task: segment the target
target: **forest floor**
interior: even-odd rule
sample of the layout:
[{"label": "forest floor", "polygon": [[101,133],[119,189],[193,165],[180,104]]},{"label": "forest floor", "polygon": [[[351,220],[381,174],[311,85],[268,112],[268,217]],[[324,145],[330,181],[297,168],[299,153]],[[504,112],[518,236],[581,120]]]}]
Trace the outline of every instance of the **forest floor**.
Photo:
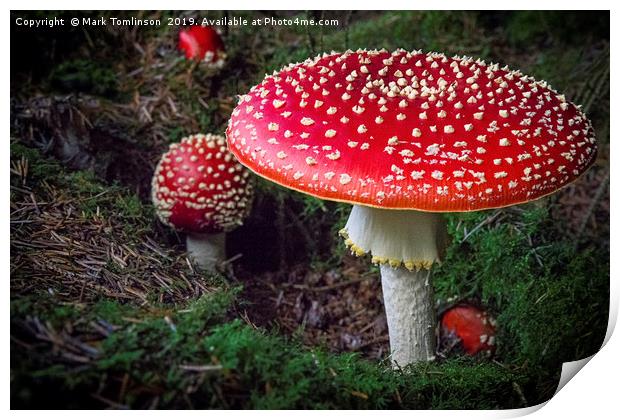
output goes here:
[{"label": "forest floor", "polygon": [[[220,74],[208,74],[176,52],[176,31],[55,34],[59,41],[72,36],[63,50],[40,55],[52,68],[44,74],[25,59],[23,71],[12,75],[11,192],[11,400],[14,407],[210,408],[511,408],[534,404],[552,397],[561,362],[587,356],[599,347],[606,328],[609,266],[609,39],[591,27],[600,15],[445,13],[361,13],[339,14],[347,29],[308,32],[293,28],[272,31],[226,30],[229,61]],[[324,50],[362,47],[412,47],[478,56],[515,65],[538,78],[545,78],[582,106],[594,123],[599,142],[599,157],[594,167],[576,182],[555,195],[531,205],[448,218],[453,243],[434,280],[439,308],[458,298],[474,301],[487,307],[499,320],[498,351],[490,360],[454,354],[438,362],[393,372],[386,361],[389,349],[378,271],[367,260],[350,257],[335,234],[347,216],[348,206],[308,198],[259,180],[252,216],[228,238],[229,261],[222,276],[202,273],[184,253],[183,238],[157,222],[150,204],[150,182],[155,164],[168,144],[194,132],[223,132],[237,95],[246,91],[266,73]],[[32,50],[45,50],[47,40],[25,38],[21,41]],[[577,42],[571,32],[584,34]]]}]

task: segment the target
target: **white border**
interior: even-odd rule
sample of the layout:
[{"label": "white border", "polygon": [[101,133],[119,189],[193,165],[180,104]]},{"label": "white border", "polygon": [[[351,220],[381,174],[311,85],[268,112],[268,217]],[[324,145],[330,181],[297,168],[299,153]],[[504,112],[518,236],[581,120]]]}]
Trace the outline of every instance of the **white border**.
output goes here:
[{"label": "white border", "polygon": [[[580,418],[587,416],[610,419],[610,413],[618,413],[617,380],[620,370],[617,356],[620,352],[620,343],[617,337],[610,337],[617,319],[618,303],[618,254],[612,240],[611,261],[611,312],[606,345],[583,369],[575,380],[571,381],[548,403],[538,407],[516,410],[480,411],[420,411],[416,412],[396,411],[389,413],[390,417],[407,418],[497,418],[515,417],[535,412],[532,417],[537,419]],[[464,1],[447,0],[440,2],[432,2],[429,6],[440,6],[446,9],[494,9],[498,10],[519,9],[579,9],[584,8],[611,10],[612,70],[617,68],[616,61],[617,24],[620,23],[610,1],[591,0],[586,3],[559,1],[522,0],[518,2]],[[223,4],[218,2],[213,2],[178,0],[174,2],[159,0],[126,2],[121,0],[93,1],[86,3],[66,0],[50,2],[38,0],[27,2],[9,4],[13,9],[37,10],[42,9],[70,10],[91,9],[146,10],[169,9],[176,10],[204,8]],[[339,9],[373,10],[378,8],[403,10],[416,7],[428,9],[428,5],[421,2],[385,0],[371,3],[346,2],[335,0],[296,1],[272,0],[261,1],[227,0],[225,4],[227,10],[256,9],[290,9],[294,6],[299,8],[332,10]],[[2,243],[2,258],[6,281],[4,289],[5,297],[4,302],[8,302],[8,280],[10,276],[9,245],[9,206],[6,202],[0,217],[6,222],[1,226],[4,239]],[[4,407],[9,408],[10,369],[9,364],[9,335],[7,331],[3,334],[6,345],[2,348],[5,364],[2,392]],[[3,74],[5,96],[3,103],[5,134],[9,132],[9,96],[10,65],[0,67]],[[251,415],[260,418],[288,418],[292,415],[299,419],[314,417],[318,412],[277,412],[255,411]],[[373,418],[381,413],[356,411],[320,412],[321,416],[345,418]],[[4,169],[1,174],[5,197],[9,197],[9,155],[7,150]],[[82,417],[85,413],[56,411],[43,414],[47,417],[64,419]],[[611,193],[612,210],[617,208],[615,173],[612,164],[611,171]],[[242,412],[230,412],[210,411],[207,415],[217,417],[247,415]],[[10,25],[4,25],[2,40],[6,52],[9,48]],[[9,415],[19,418],[31,418],[42,414],[26,411],[14,412]],[[620,234],[617,224],[612,216],[611,225],[611,234],[614,239]],[[155,418],[168,418],[170,414],[164,410],[147,414]],[[94,418],[102,418],[108,414],[101,411],[89,411],[88,415]],[[120,412],[113,415],[142,417],[146,413]],[[207,414],[197,412],[182,412],[184,417],[201,417]],[[8,308],[1,314],[7,330],[9,325]],[[612,104],[619,97],[612,80]],[[610,133],[616,133],[617,119],[612,118]],[[613,162],[617,161],[616,147],[612,147]],[[5,9],[5,22],[9,22],[9,10]]]}]

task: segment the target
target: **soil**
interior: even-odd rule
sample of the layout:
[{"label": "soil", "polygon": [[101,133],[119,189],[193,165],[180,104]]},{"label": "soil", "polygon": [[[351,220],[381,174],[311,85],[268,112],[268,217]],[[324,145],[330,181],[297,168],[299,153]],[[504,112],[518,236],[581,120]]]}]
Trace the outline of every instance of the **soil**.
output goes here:
[{"label": "soil", "polygon": [[238,275],[245,287],[242,298],[245,302],[243,309],[245,318],[257,326],[277,330],[282,333],[300,337],[305,344],[313,346],[323,346],[334,352],[345,352],[356,351],[371,359],[381,359],[388,354],[388,334],[382,299],[381,285],[377,274],[370,272],[367,260],[347,256],[340,267],[324,271],[314,270],[307,265],[300,264],[278,272],[268,272],[255,276],[245,273]]}]

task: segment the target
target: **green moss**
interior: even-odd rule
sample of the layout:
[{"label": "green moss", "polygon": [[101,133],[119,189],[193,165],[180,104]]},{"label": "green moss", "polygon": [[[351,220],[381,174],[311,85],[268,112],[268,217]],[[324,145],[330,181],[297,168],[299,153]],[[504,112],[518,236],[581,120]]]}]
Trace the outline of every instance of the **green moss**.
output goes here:
[{"label": "green moss", "polygon": [[140,313],[140,309],[132,305],[122,304],[116,301],[107,299],[103,299],[97,302],[96,302],[89,308],[83,311],[82,315],[87,317],[92,320],[97,319],[101,319],[111,324],[118,324],[122,323],[124,318],[138,316]]},{"label": "green moss", "polygon": [[[39,182],[49,178],[52,178],[65,172],[59,162],[53,159],[45,159],[38,150],[24,145],[18,142],[11,142],[10,149],[11,160],[16,160],[25,159],[28,163],[27,179],[33,182]],[[16,183],[18,177],[11,177],[12,186]]]},{"label": "green moss", "polygon": [[34,317],[43,318],[56,327],[61,327],[66,322],[79,316],[82,310],[79,305],[67,303],[59,303],[57,299],[53,294],[53,290],[48,291],[42,291],[25,296],[11,299],[10,308],[11,318],[19,318]]},{"label": "green moss", "polygon": [[[81,366],[79,376],[58,365],[47,365],[35,355],[26,363],[13,364],[13,384],[36,383],[40,390],[61,389],[73,392],[73,406],[91,406],[93,402],[86,393],[96,388],[109,390],[111,378],[127,375],[135,388],[156,390],[159,408],[191,406],[195,408],[255,408],[270,409],[293,408],[331,409],[336,408],[461,408],[465,397],[467,408],[513,407],[521,405],[512,383],[523,379],[520,375],[494,364],[478,364],[465,360],[455,360],[440,364],[421,365],[406,371],[394,371],[385,364],[365,361],[355,354],[335,355],[316,349],[306,349],[297,342],[271,336],[237,321],[220,323],[231,296],[215,295],[196,301],[163,316],[144,314],[130,322],[117,319],[117,329],[98,346],[100,353],[95,362]],[[211,366],[211,371],[196,384],[196,376],[182,366]],[[140,407],[141,399],[139,393],[128,393],[119,404]],[[22,390],[15,396],[17,406],[25,405],[34,393]],[[112,307],[106,304],[98,308],[102,317]],[[231,393],[222,393],[222,389],[239,390]],[[186,391],[192,383],[193,391]]]},{"label": "green moss", "polygon": [[118,78],[114,68],[108,67],[108,63],[82,59],[76,59],[63,62],[54,68],[50,76],[50,80],[53,86],[62,90],[71,92],[75,90],[100,95],[114,96],[117,91]]},{"label": "green moss", "polygon": [[[438,364],[424,364],[402,371],[394,371],[385,363],[375,363],[363,360],[356,354],[334,355],[321,349],[307,349],[297,341],[269,335],[237,320],[226,322],[226,314],[240,289],[234,288],[210,294],[176,307],[165,306],[144,310],[107,299],[67,311],[55,307],[52,295],[14,299],[12,303],[12,329],[19,332],[19,322],[27,314],[54,325],[57,330],[94,338],[90,325],[96,322],[114,326],[109,335],[90,345],[98,351],[93,363],[79,365],[79,375],[59,359],[53,364],[47,351],[13,353],[29,356],[12,358],[12,387],[19,391],[13,394],[14,406],[49,407],[58,404],[76,408],[97,405],[91,394],[97,390],[104,395],[116,392],[116,378],[127,376],[131,387],[118,404],[139,408],[146,402],[139,390],[149,389],[158,407],[231,408],[260,408],[269,409],[292,408],[462,408],[464,400],[466,408],[516,407],[523,404],[514,389],[515,381],[525,385],[523,374],[491,363],[478,364],[470,360],[453,360]],[[209,373],[196,383],[197,375],[182,366],[211,366]],[[70,401],[62,397],[52,401],[34,399],[38,395],[59,395],[72,394]],[[231,394],[222,389],[238,389]]]},{"label": "green moss", "polygon": [[244,389],[250,389],[251,407],[266,409],[297,408],[319,408],[323,409],[344,408],[368,409],[393,408],[462,408],[464,403],[466,407],[498,407],[507,404],[516,404],[512,381],[517,380],[519,376],[492,364],[475,364],[470,361],[451,361],[440,364],[423,364],[404,372],[394,372],[387,365],[371,363],[361,360],[354,354],[333,356],[318,350],[306,352],[293,342],[284,347],[273,338],[259,335],[252,329],[233,323],[218,328],[207,340],[210,349],[226,369],[245,378]]},{"label": "green moss", "polygon": [[453,240],[444,263],[435,273],[436,294],[443,300],[455,296],[480,300],[497,314],[500,330],[498,345],[504,358],[515,363],[525,362],[550,369],[556,369],[562,362],[586,357],[597,351],[601,344],[607,327],[609,255],[592,247],[578,248],[568,240],[558,240],[544,208],[529,206],[521,217],[506,218],[503,223],[480,228],[464,240],[465,231],[470,232],[492,214],[490,212],[474,213],[467,216],[451,216],[449,225]]},{"label": "green moss", "polygon": [[[80,211],[87,217],[92,217],[98,214],[107,216],[112,215],[117,218],[127,221],[126,230],[130,233],[134,233],[147,227],[154,216],[153,207],[149,204],[144,204],[136,195],[129,192],[118,184],[106,185],[91,171],[67,171],[54,159],[43,156],[38,150],[26,146],[15,141],[11,146],[11,160],[17,161],[23,158],[28,162],[28,171],[25,180],[28,186],[37,187],[45,183],[70,191],[72,200]],[[15,186],[19,179],[16,175],[10,180]]]}]

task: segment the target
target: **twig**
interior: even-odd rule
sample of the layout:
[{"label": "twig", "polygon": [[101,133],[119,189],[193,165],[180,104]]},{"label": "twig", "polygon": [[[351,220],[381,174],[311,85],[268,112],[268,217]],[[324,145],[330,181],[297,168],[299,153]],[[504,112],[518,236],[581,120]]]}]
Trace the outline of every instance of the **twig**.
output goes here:
[{"label": "twig", "polygon": [[480,223],[467,233],[461,241],[461,243],[463,243],[474,233],[484,226],[489,224],[495,220],[501,213],[502,212],[498,211],[491,216],[487,218]]},{"label": "twig", "polygon": [[358,350],[371,346],[375,344],[379,344],[384,343],[389,341],[389,337],[388,335],[384,335],[374,339],[362,344],[355,349]]},{"label": "twig", "polygon": [[97,400],[106,404],[113,408],[118,409],[125,409],[123,410],[130,408],[127,406],[113,401],[100,395],[96,394],[91,394],[91,396]]},{"label": "twig", "polygon": [[186,371],[193,372],[207,372],[218,371],[224,368],[221,364],[217,364],[219,365],[180,365],[179,368]]},{"label": "twig", "polygon": [[521,402],[522,403],[524,407],[528,406],[528,403],[526,398],[525,397],[521,388],[517,382],[512,382],[513,388],[519,397]]},{"label": "twig", "polygon": [[361,278],[353,279],[328,286],[314,287],[309,287],[308,290],[314,292],[323,292],[328,291],[339,288],[344,287],[350,286],[350,285],[358,283],[366,279],[362,277],[359,277]]},{"label": "twig", "polygon": [[582,235],[591,216],[599,202],[608,185],[609,178],[610,174],[609,170],[607,170],[604,178],[601,182],[594,195],[587,210],[585,215],[582,219],[581,223],[576,236],[575,244],[577,244]]}]

